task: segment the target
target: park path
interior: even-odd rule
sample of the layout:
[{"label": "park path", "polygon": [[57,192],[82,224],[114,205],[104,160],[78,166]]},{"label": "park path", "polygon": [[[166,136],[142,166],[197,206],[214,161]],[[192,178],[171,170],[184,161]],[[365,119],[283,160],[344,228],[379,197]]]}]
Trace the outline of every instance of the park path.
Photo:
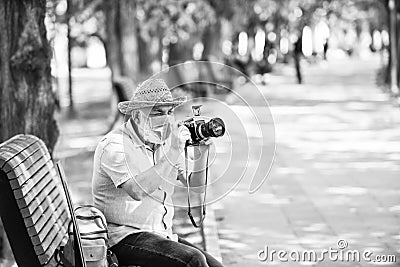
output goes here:
[{"label": "park path", "polygon": [[[267,266],[257,259],[257,253],[267,245],[270,250],[299,250],[337,248],[338,239],[347,240],[349,249],[370,250],[376,255],[397,255],[397,266],[400,261],[400,186],[399,179],[400,161],[400,111],[375,83],[376,72],[380,65],[380,58],[372,57],[368,59],[342,59],[304,66],[305,85],[296,85],[294,71],[291,66],[284,66],[280,73],[271,75],[269,85],[258,87],[270,104],[275,125],[276,151],[274,163],[268,178],[261,188],[254,194],[248,194],[248,184],[240,183],[226,196],[212,205],[216,212],[222,257],[226,266]],[[248,100],[251,107],[257,109],[261,103],[258,95],[244,85],[237,92]],[[324,266],[374,266],[375,263],[347,263],[326,261],[307,265]],[[215,194],[219,194],[232,184],[229,175],[211,189]],[[229,107],[240,116],[243,109],[241,102],[228,99]],[[238,172],[245,164],[241,158],[232,158],[234,169]],[[228,143],[216,141],[217,151],[229,151]],[[284,264],[280,262],[269,263],[270,265],[297,266],[305,264],[290,261]],[[228,126],[232,135],[240,135],[239,124]],[[218,173],[224,168],[217,160],[213,167],[214,173]],[[254,127],[255,121],[245,121],[245,127]],[[257,164],[255,159],[250,158],[250,163]],[[265,145],[271,149],[271,144],[265,141]]]}]

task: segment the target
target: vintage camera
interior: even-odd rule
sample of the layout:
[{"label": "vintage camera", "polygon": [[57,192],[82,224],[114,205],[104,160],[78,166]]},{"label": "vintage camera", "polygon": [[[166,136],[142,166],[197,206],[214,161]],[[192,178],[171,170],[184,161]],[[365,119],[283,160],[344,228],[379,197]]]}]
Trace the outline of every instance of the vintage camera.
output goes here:
[{"label": "vintage camera", "polygon": [[191,139],[187,141],[187,145],[199,145],[202,140],[205,140],[210,137],[219,137],[225,134],[225,124],[221,118],[213,118],[206,122],[204,118],[200,117],[200,111],[201,105],[196,105],[192,107],[193,117],[192,117],[181,122],[182,125],[186,126],[189,130],[191,137]]}]

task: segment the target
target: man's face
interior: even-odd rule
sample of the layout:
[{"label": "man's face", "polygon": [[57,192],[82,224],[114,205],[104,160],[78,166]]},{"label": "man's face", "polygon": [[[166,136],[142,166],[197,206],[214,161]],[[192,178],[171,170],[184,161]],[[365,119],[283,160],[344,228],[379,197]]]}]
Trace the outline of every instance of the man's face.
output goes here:
[{"label": "man's face", "polygon": [[159,106],[157,107],[149,108],[145,108],[141,110],[142,116],[133,115],[133,120],[137,123],[147,123],[149,119],[150,118],[154,117],[158,117],[166,115],[173,116],[174,112],[174,111],[173,107],[169,106]]},{"label": "man's face", "polygon": [[159,106],[157,107],[153,107],[150,112],[149,115],[149,117],[154,117],[158,116],[169,115],[173,116],[173,107],[169,106]]},{"label": "man's face", "polygon": [[[161,143],[170,136],[171,130],[171,118],[173,115],[173,106],[158,106],[151,109],[141,109],[139,116],[135,117],[137,118],[136,124],[141,125],[140,129],[142,129],[141,133],[146,141],[153,143]],[[148,131],[144,130],[148,128]]]}]

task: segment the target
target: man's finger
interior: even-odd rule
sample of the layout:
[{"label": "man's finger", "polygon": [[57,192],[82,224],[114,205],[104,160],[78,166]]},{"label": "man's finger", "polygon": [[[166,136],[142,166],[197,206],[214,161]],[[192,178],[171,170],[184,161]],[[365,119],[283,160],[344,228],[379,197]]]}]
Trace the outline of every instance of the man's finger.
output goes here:
[{"label": "man's finger", "polygon": [[211,145],[213,142],[214,141],[210,138],[208,138],[208,139],[204,141],[204,145]]}]

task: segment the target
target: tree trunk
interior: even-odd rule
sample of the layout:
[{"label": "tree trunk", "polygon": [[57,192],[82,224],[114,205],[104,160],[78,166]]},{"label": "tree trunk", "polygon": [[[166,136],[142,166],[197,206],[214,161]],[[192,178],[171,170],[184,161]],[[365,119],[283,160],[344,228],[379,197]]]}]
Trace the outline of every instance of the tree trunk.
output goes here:
[{"label": "tree trunk", "polygon": [[72,61],[71,57],[72,45],[71,30],[71,26],[70,21],[72,13],[72,2],[71,0],[67,0],[67,54],[68,64],[67,62],[68,68],[68,85],[69,105],[69,114],[72,118],[75,114],[74,109],[73,93],[72,74]]},{"label": "tree trunk", "polygon": [[135,1],[127,0],[120,0],[120,16],[119,14],[122,40],[121,39],[122,63],[122,75],[126,76],[136,81],[140,80],[139,74],[140,72],[139,65],[138,46],[138,42],[136,34],[136,26]]},{"label": "tree trunk", "polygon": [[50,151],[52,151],[59,133],[54,117],[55,103],[55,95],[52,90],[50,66],[51,50],[46,37],[46,32],[44,21],[46,6],[46,0],[1,0],[0,5],[0,109],[1,124],[0,131],[0,142],[20,133],[32,134],[37,136],[45,142]]},{"label": "tree trunk", "polygon": [[149,49],[149,43],[146,42],[140,35],[138,29],[137,31],[138,51],[140,51],[140,53],[138,53],[138,57],[139,63],[138,61],[139,67],[140,77],[143,78],[151,76],[152,73],[151,68],[151,64],[154,57],[150,52]]},{"label": "tree trunk", "polygon": [[210,56],[214,56],[216,60],[217,61],[221,60],[222,56],[221,39],[222,35],[221,34],[221,21],[218,19],[216,23],[208,26],[205,30],[202,35],[202,42],[204,46],[204,49],[202,55],[202,60],[206,61],[210,60]]},{"label": "tree trunk", "polygon": [[[36,135],[43,140],[51,153],[58,137],[59,131],[54,117],[55,103],[55,95],[52,90],[50,66],[51,50],[47,40],[44,20],[46,9],[46,0],[1,0],[0,5],[0,128],[0,143],[17,134],[23,133]],[[6,244],[4,238],[4,231],[0,229],[0,241],[2,245]],[[6,254],[7,248],[2,247],[2,252]],[[8,259],[10,255],[2,255]]]},{"label": "tree trunk", "polygon": [[135,1],[123,0],[118,1],[106,1],[106,30],[107,34],[106,51],[108,64],[114,77],[120,76],[124,76],[128,77],[134,81],[138,81],[140,79],[139,75],[140,71],[139,67],[138,42],[136,34],[135,5]]},{"label": "tree trunk", "polygon": [[169,44],[169,48],[168,65],[171,66],[182,63],[186,61],[193,60],[192,56],[193,50],[193,40],[185,41],[180,40],[176,43],[171,43]]},{"label": "tree trunk", "polygon": [[[169,45],[168,63],[169,67],[179,64],[192,59],[192,47],[191,47],[186,43],[182,41],[183,42],[171,43]],[[188,79],[189,78],[185,77],[185,73],[181,73],[182,68],[177,67],[179,68],[174,68],[172,72],[168,74],[168,78],[169,80],[168,84],[172,84],[176,85],[185,83]]]},{"label": "tree trunk", "polygon": [[112,72],[112,77],[117,77],[122,75],[121,66],[122,58],[121,45],[120,47],[121,39],[121,33],[119,25],[119,9],[120,9],[119,5],[120,1],[105,1],[106,21],[106,34],[107,34],[105,46],[107,61],[107,63],[110,68]]},{"label": "tree trunk", "polygon": [[[222,58],[222,46],[221,41],[222,37],[221,30],[221,22],[219,18],[215,24],[209,25],[204,31],[202,35],[202,42],[204,47],[201,60],[206,61],[213,61],[220,62]],[[200,75],[205,75],[209,78],[204,78],[205,80],[208,79],[215,83],[219,82],[214,71],[211,64],[204,65],[199,65],[205,67],[205,69],[200,69]],[[209,86],[207,86],[207,95],[209,95],[211,90]]]},{"label": "tree trunk", "polygon": [[391,92],[395,95],[399,94],[398,79],[397,81],[398,61],[397,32],[397,18],[396,1],[394,0],[389,0],[390,20],[390,41],[391,59],[390,64],[391,62],[390,77],[390,84]]}]

